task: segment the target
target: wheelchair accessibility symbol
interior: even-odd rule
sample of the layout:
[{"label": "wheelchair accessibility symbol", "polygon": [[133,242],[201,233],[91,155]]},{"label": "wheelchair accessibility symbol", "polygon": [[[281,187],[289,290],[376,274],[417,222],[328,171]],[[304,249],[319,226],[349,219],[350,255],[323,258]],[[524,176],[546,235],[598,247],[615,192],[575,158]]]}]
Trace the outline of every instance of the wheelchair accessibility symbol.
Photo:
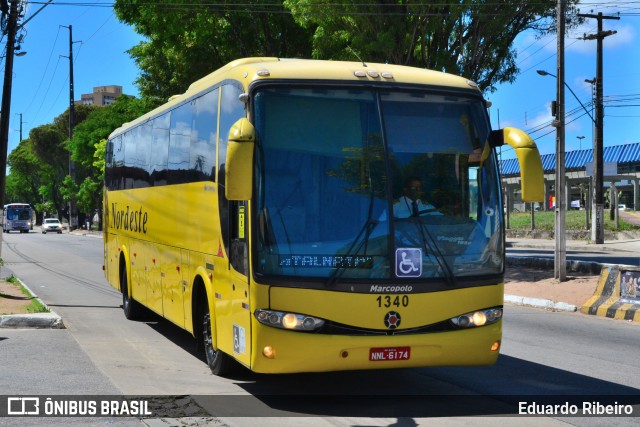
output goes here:
[{"label": "wheelchair accessibility symbol", "polygon": [[422,274],[422,250],[419,248],[398,248],[396,251],[396,277],[420,277]]}]

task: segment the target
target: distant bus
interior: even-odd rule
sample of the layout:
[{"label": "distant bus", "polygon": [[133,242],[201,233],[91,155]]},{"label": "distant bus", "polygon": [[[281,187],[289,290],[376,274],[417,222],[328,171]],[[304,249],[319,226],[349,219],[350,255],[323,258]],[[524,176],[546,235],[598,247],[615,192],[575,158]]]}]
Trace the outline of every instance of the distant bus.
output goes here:
[{"label": "distant bus", "polygon": [[11,231],[19,231],[22,233],[27,233],[31,230],[33,230],[33,225],[35,218],[35,212],[29,204],[21,203],[13,203],[4,205],[4,210],[2,227],[4,232],[8,233]]},{"label": "distant bus", "polygon": [[[495,148],[506,142],[514,149],[520,163],[523,201],[543,201],[543,170],[537,147],[529,136],[514,128],[491,131],[486,102],[476,84],[463,78],[429,70],[377,63],[249,58],[233,62],[196,82],[182,95],[114,131],[107,142],[104,201],[104,262],[106,279],[122,293],[124,314],[134,319],[143,305],[196,336],[213,374],[226,375],[239,364],[260,373],[310,372],[448,365],[488,365],[496,362],[501,344],[504,285],[505,251],[501,188]],[[418,194],[421,202],[409,203],[409,193]]]}]

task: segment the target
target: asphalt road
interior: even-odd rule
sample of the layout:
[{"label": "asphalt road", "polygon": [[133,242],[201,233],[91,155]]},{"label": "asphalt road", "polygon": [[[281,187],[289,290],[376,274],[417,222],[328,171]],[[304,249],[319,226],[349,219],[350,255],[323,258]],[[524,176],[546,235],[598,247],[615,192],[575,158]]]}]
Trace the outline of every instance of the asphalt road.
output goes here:
[{"label": "asphalt road", "polygon": [[[169,425],[178,425],[279,426],[426,425],[435,422],[442,425],[511,423],[521,425],[557,425],[599,426],[604,422],[614,425],[636,425],[640,409],[640,358],[636,357],[640,342],[640,325],[575,313],[559,313],[509,306],[505,309],[503,348],[497,364],[491,367],[431,368],[269,376],[243,372],[229,379],[212,376],[201,356],[194,351],[194,340],[185,332],[154,316],[139,322],[126,321],[120,307],[122,297],[107,284],[102,275],[102,242],[98,238],[45,234],[35,233],[4,235],[2,254],[5,264],[62,317],[68,330],[0,330],[0,389],[13,394],[82,394],[91,395],[172,396],[173,404],[180,404],[182,396],[191,396],[188,405],[199,404],[216,417],[170,420]],[[549,399],[557,395],[561,400],[600,401],[630,398],[635,405],[636,418],[562,417],[476,417],[480,415],[510,415],[519,401],[533,399]],[[75,425],[141,425],[136,419],[72,419]],[[43,425],[42,419],[2,419],[0,423],[22,421]],[[162,418],[143,420],[148,426],[165,425]]]}]

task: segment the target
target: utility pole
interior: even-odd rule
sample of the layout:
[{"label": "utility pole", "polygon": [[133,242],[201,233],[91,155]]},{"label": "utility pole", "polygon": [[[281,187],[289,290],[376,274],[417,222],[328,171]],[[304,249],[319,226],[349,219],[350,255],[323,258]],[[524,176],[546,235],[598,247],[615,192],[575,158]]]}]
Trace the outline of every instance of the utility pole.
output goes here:
[{"label": "utility pole", "polygon": [[[18,26],[17,24],[19,12],[18,7],[18,1],[14,0],[9,6],[8,11],[6,34],[5,70],[0,115],[0,217],[4,218],[4,211],[6,184],[6,165],[8,148],[9,126],[12,88],[13,63],[15,50],[16,36]],[[5,0],[2,0],[2,14],[6,13],[7,5]],[[2,238],[2,233],[0,233],[0,258],[1,260]]]},{"label": "utility pole", "polygon": [[556,203],[555,210],[555,244],[554,267],[554,276],[557,281],[562,282],[566,280],[566,208],[565,185],[565,91],[564,48],[565,26],[565,0],[557,0],[557,7],[557,112],[555,124],[556,128],[556,157],[555,190]]},{"label": "utility pole", "polygon": [[18,114],[20,117],[19,134],[19,141],[20,143],[23,139],[23,126],[22,126],[24,122],[23,123],[22,117],[22,113],[18,113]]},{"label": "utility pole", "polygon": [[[70,88],[69,95],[70,99],[69,106],[69,140],[72,140],[75,121],[74,92],[73,59],[73,54],[72,25],[67,26],[61,26],[69,29],[69,56],[70,70],[69,74],[70,82]],[[72,198],[69,202],[69,224],[70,230],[76,229],[78,225],[78,217],[75,200]],[[74,184],[76,181],[76,171],[75,164],[71,157],[71,151],[69,151],[69,174]]]},{"label": "utility pole", "polygon": [[596,134],[593,151],[594,179],[595,177],[592,216],[592,241],[597,244],[604,244],[604,201],[603,186],[604,182],[603,169],[603,121],[604,117],[603,98],[603,50],[602,43],[604,38],[611,35],[616,34],[616,31],[603,31],[603,19],[614,19],[619,20],[619,17],[609,16],[604,16],[601,12],[596,15],[590,14],[580,14],[577,16],[588,18],[593,18],[598,20],[598,29],[597,34],[588,35],[584,35],[583,40],[590,40],[597,39],[597,45],[596,85]]}]

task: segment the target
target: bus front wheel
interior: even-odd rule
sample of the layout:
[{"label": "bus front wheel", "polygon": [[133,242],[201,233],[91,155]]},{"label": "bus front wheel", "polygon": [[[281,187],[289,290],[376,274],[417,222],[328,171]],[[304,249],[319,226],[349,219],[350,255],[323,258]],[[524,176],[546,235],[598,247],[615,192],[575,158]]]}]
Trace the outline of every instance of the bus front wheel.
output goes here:
[{"label": "bus front wheel", "polygon": [[211,329],[211,325],[210,314],[208,304],[205,303],[204,314],[202,321],[202,339],[207,363],[213,374],[217,376],[226,376],[234,371],[235,363],[233,359],[225,353],[218,349],[215,349],[213,345],[213,339]]}]

